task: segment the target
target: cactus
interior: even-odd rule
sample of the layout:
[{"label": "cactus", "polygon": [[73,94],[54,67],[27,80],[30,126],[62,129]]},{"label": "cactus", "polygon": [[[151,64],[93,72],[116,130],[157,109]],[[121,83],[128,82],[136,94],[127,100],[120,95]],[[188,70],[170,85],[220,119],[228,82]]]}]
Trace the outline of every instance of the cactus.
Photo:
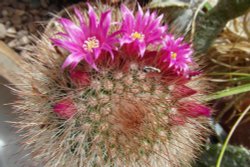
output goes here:
[{"label": "cactus", "polygon": [[22,132],[23,138],[22,142],[25,149],[29,150],[35,164],[41,164],[47,167],[78,166],[157,166],[189,166],[198,154],[209,132],[208,128],[211,111],[203,102],[203,96],[208,87],[202,76],[197,63],[192,56],[191,45],[184,42],[182,38],[176,38],[171,34],[167,34],[167,26],[162,24],[162,17],[157,17],[157,13],[143,12],[139,5],[137,12],[133,12],[124,5],[119,9],[105,10],[110,7],[101,5],[94,8],[88,4],[89,11],[75,8],[74,12],[70,12],[70,19],[60,18],[54,28],[49,33],[42,36],[28,53],[25,66],[27,73],[23,73],[18,76],[20,83],[16,85],[15,93],[19,96],[14,106],[19,114],[19,120],[14,125]]}]

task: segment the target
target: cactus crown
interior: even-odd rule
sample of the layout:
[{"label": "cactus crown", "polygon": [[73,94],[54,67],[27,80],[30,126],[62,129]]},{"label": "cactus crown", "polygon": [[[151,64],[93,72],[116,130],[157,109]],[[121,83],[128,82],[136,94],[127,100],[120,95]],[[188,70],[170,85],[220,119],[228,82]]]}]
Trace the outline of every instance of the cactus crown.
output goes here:
[{"label": "cactus crown", "polygon": [[21,74],[20,80],[23,84],[17,85],[19,98],[15,105],[20,115],[20,122],[15,125],[25,133],[24,138],[25,147],[31,150],[31,154],[37,161],[45,166],[169,166],[188,166],[198,151],[208,131],[206,128],[210,111],[202,102],[202,95],[204,91],[204,83],[198,75],[197,65],[191,56],[193,52],[189,44],[183,42],[183,38],[176,38],[172,35],[167,33],[167,26],[162,24],[162,16],[158,17],[156,12],[143,12],[140,6],[135,14],[123,4],[120,9],[115,9],[117,15],[113,21],[111,17],[111,9],[96,15],[94,8],[88,4],[88,12],[75,8],[71,15],[71,19],[61,18],[53,31],[39,40],[27,59],[27,69],[30,73]]}]

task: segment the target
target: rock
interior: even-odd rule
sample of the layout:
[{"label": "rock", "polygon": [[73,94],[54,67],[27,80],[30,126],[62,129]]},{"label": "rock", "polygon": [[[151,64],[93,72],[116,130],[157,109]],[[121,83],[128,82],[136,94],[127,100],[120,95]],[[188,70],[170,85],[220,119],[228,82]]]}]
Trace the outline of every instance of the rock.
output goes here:
[{"label": "rock", "polygon": [[6,7],[5,11],[6,9],[8,14],[7,16],[10,17],[14,14],[14,9],[11,7]]},{"label": "rock", "polygon": [[30,23],[28,24],[28,28],[30,32],[31,33],[35,33],[37,30],[35,25],[33,24],[35,23]]},{"label": "rock", "polygon": [[37,21],[41,21],[41,18],[39,16],[35,16],[34,19]]},{"label": "rock", "polygon": [[13,39],[15,40],[10,41],[8,44],[9,47],[13,48],[17,46],[18,44],[18,43],[17,39]]},{"label": "rock", "polygon": [[36,9],[32,9],[31,11],[30,9],[30,13],[34,15],[37,15],[41,12]]},{"label": "rock", "polygon": [[57,8],[56,4],[51,4],[50,6],[49,4],[48,10],[51,11],[57,11],[58,10],[58,6]]},{"label": "rock", "polygon": [[9,17],[5,17],[1,18],[1,23],[4,23],[8,21],[9,19],[10,21]]},{"label": "rock", "polygon": [[32,17],[36,15],[32,14],[29,14],[27,15],[28,17],[28,22],[30,23],[35,22],[34,17]]},{"label": "rock", "polygon": [[29,43],[30,43],[30,38],[29,40],[28,36],[23,36],[20,40],[20,45],[25,45]]},{"label": "rock", "polygon": [[22,21],[19,15],[15,15],[11,17],[11,20],[14,26],[15,25],[16,26],[21,24]]},{"label": "rock", "polygon": [[40,0],[41,5],[43,8],[47,8],[48,6],[48,0]]},{"label": "rock", "polygon": [[29,7],[32,8],[36,8],[40,7],[40,0],[31,0],[29,3]]},{"label": "rock", "polygon": [[1,15],[5,17],[8,16],[8,11],[4,9],[5,10],[2,10],[1,14],[3,14]]},{"label": "rock", "polygon": [[16,34],[16,29],[13,27],[11,27],[7,29],[7,33],[14,34]]},{"label": "rock", "polygon": [[26,6],[25,3],[20,2],[22,3],[20,3],[19,1],[18,5],[18,9],[25,10]]},{"label": "rock", "polygon": [[23,58],[27,57],[26,54],[27,56],[27,51],[26,50],[22,50],[20,53],[20,56]]},{"label": "rock", "polygon": [[14,14],[20,17],[21,16],[25,14],[25,11],[23,10],[16,9]]},{"label": "rock", "polygon": [[6,31],[5,25],[1,23],[0,24],[0,39],[6,38],[5,37],[7,32]]},{"label": "rock", "polygon": [[20,0],[25,3],[30,3],[31,0]]},{"label": "rock", "polygon": [[16,37],[16,29],[13,27],[11,27],[7,29],[7,34],[5,34],[9,37],[14,38]]},{"label": "rock", "polygon": [[28,20],[28,16],[27,15],[23,15],[21,18],[22,22],[27,22]]},{"label": "rock", "polygon": [[10,27],[12,24],[10,21],[6,21],[5,24],[6,29]]},{"label": "rock", "polygon": [[24,36],[27,36],[28,35],[28,31],[25,30],[21,30],[17,32],[18,39],[19,38],[20,38]]}]

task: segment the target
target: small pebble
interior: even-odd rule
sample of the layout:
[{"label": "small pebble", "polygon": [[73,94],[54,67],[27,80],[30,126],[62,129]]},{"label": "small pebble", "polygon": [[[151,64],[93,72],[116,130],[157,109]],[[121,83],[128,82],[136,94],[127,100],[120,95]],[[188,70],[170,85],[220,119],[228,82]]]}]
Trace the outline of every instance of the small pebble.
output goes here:
[{"label": "small pebble", "polygon": [[17,35],[20,39],[20,37],[27,36],[28,35],[28,31],[24,30],[21,30],[17,32]]},{"label": "small pebble", "polygon": [[41,5],[43,8],[47,8],[48,6],[48,1],[46,0],[40,0]]},{"label": "small pebble", "polygon": [[16,29],[13,27],[11,27],[7,29],[7,33],[14,34],[16,33]]},{"label": "small pebble", "polygon": [[5,38],[6,34],[6,29],[4,24],[0,23],[0,39],[1,39]]},{"label": "small pebble", "polygon": [[17,15],[15,15],[11,17],[11,20],[14,26],[16,26],[21,25],[22,19],[21,21],[21,16]]},{"label": "small pebble", "polygon": [[30,23],[29,22],[28,27],[30,33],[35,33],[37,30],[34,24],[35,23]]},{"label": "small pebble", "polygon": [[18,43],[17,39],[13,39],[15,40],[10,41],[8,44],[9,47],[13,48],[17,46],[18,44]]},{"label": "small pebble", "polygon": [[30,42],[30,38],[29,40],[28,36],[23,36],[20,40],[20,44],[23,45],[25,45],[29,43]]},{"label": "small pebble", "polygon": [[6,21],[5,23],[5,27],[8,28],[13,24],[9,21]]},{"label": "small pebble", "polygon": [[25,11],[17,9],[16,9],[14,14],[20,17],[21,16],[25,14]]},{"label": "small pebble", "polygon": [[16,29],[13,27],[11,27],[7,29],[7,34],[5,34],[9,37],[14,38],[16,37]]},{"label": "small pebble", "polygon": [[6,10],[2,10],[1,14],[3,14],[1,15],[5,17],[8,16],[8,11]]}]

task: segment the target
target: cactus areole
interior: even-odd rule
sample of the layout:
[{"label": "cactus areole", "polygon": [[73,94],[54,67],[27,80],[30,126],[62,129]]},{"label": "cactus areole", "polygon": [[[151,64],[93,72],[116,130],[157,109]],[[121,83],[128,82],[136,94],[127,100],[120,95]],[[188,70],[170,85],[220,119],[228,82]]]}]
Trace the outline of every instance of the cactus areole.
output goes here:
[{"label": "cactus areole", "polygon": [[15,125],[22,131],[24,148],[29,150],[34,163],[48,167],[93,167],[122,167],[127,166],[132,167],[147,166],[160,167],[167,166],[171,167],[188,166],[197,155],[208,133],[208,118],[212,112],[203,102],[203,97],[207,87],[202,77],[196,60],[192,57],[193,51],[190,44],[185,42],[183,37],[176,37],[168,32],[167,27],[162,21],[163,16],[158,16],[156,12],[143,11],[139,5],[133,11],[124,5],[117,9],[101,5],[97,7],[87,4],[88,10],[78,7],[74,7],[74,12],[70,12],[69,18],[60,18],[48,34],[44,34],[36,43],[33,49],[28,54],[25,66],[28,72],[20,75],[20,82],[17,86],[16,92],[19,97],[15,104],[20,119]]}]

